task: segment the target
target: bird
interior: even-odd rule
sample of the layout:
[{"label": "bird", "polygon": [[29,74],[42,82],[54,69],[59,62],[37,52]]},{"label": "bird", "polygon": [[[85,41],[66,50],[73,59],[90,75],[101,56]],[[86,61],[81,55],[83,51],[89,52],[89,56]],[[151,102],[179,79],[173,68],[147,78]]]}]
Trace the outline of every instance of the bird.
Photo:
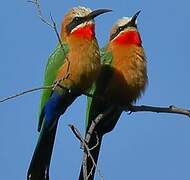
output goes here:
[{"label": "bird", "polygon": [[72,103],[75,99],[88,89],[97,78],[100,71],[100,55],[98,43],[95,34],[95,22],[94,18],[104,13],[110,12],[110,9],[99,9],[92,11],[90,8],[79,6],[71,9],[65,15],[62,22],[60,36],[61,43],[59,42],[54,51],[50,55],[45,69],[44,86],[50,86],[54,85],[53,88],[45,89],[42,92],[40,104],[39,121],[38,127],[39,137],[28,169],[27,176],[27,180],[49,180],[49,170],[50,164],[58,122],[60,117]]},{"label": "bird", "polygon": [[[139,11],[131,17],[124,17],[120,19],[113,25],[111,30],[109,42],[107,43],[106,47],[101,49],[101,68],[99,76],[89,92],[92,92],[92,97],[87,97],[86,130],[86,134],[88,134],[88,131],[92,123],[98,116],[100,114],[109,113],[95,126],[95,130],[91,132],[91,136],[90,140],[88,144],[89,149],[95,163],[97,164],[99,154],[103,138],[104,135],[112,131],[116,125],[119,119],[124,107],[130,108],[141,96],[144,92],[146,88],[148,82],[147,69],[147,62],[139,31],[137,25],[137,18],[141,11]],[[89,155],[87,158],[87,175],[89,176],[89,180],[93,180],[95,172],[95,167],[92,160]],[[83,168],[81,167],[79,178],[80,180],[84,180],[83,173]]]}]

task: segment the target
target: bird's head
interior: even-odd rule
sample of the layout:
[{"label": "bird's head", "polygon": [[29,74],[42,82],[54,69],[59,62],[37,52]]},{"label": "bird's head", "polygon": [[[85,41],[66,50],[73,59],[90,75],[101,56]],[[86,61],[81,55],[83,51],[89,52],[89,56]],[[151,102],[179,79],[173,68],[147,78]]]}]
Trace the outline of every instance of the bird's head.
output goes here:
[{"label": "bird's head", "polygon": [[130,17],[124,17],[120,19],[113,25],[110,35],[110,42],[116,43],[119,44],[127,45],[128,44],[135,44],[141,46],[141,40],[137,27],[137,18],[140,12],[139,10],[134,16]]},{"label": "bird's head", "polygon": [[67,36],[73,35],[75,36],[87,38],[91,38],[90,39],[95,37],[95,23],[94,18],[104,13],[112,11],[108,9],[100,9],[92,11],[90,8],[83,7],[79,6],[80,7],[75,7],[70,10],[65,16],[63,20],[61,33],[61,37],[64,39]]}]

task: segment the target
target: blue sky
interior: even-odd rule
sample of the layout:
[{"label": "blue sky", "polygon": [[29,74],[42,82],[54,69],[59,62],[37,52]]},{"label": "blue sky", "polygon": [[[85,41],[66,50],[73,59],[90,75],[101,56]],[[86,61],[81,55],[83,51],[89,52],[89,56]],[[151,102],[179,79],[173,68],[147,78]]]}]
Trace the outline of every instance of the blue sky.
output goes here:
[{"label": "blue sky", "polygon": [[[190,40],[190,10],[189,12],[190,2],[186,0],[176,1],[166,0],[154,1],[139,1],[135,0],[131,1],[124,0],[116,1],[99,1],[93,2],[85,0],[77,0],[63,1],[59,0],[51,1],[46,1],[42,0],[42,10],[48,17],[50,10],[59,27],[63,16],[71,7],[80,5],[87,6],[93,9],[98,8],[110,8],[115,11],[96,19],[96,34],[101,47],[107,42],[110,29],[113,23],[120,17],[133,15],[136,11],[141,9],[142,11],[138,19],[138,24],[148,61],[148,67],[149,85],[145,94],[137,104],[141,104],[167,106],[172,104],[181,107],[190,108],[190,96],[189,98],[190,86],[189,80],[190,74],[190,61],[189,54],[190,48],[189,44]],[[131,115],[123,113],[121,118],[113,132],[107,135],[104,140],[98,165],[105,179],[106,180],[124,179],[137,180],[171,180],[190,180],[190,175],[189,171],[190,165],[190,118],[179,115],[147,113],[135,113]],[[0,82],[1,86],[0,97],[4,97],[29,88],[38,87],[42,85],[44,68],[49,54],[54,48],[57,42],[54,32],[40,21],[32,5],[24,1],[14,0],[16,1],[2,1],[0,9],[1,26],[0,31],[1,50],[0,71]],[[37,130],[37,123],[38,107],[40,92],[35,92],[2,104],[0,106],[0,179],[6,180],[19,179],[25,179],[27,170],[38,137]],[[80,97],[68,110],[60,120],[52,162],[50,175],[52,180],[65,179],[77,179],[81,163],[82,153],[79,147],[80,145],[69,129],[68,124],[73,122],[83,133],[85,125],[85,97]]]}]

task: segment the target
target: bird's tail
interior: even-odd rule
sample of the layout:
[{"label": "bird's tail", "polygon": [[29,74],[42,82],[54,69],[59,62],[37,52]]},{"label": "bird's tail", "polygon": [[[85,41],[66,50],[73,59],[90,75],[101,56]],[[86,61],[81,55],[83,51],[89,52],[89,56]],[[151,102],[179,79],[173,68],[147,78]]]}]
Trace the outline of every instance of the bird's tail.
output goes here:
[{"label": "bird's tail", "polygon": [[40,132],[39,138],[31,161],[27,174],[27,180],[49,180],[49,170],[51,158],[52,153],[54,144],[55,138],[58,122],[59,117],[66,111],[67,107],[71,105],[71,103],[80,95],[77,93],[72,93],[66,90],[63,90],[61,94],[54,92],[53,93],[46,104],[44,114],[42,126]]},{"label": "bird's tail", "polygon": [[27,176],[27,180],[49,180],[49,169],[51,157],[53,149],[56,132],[57,127],[58,123],[58,120],[55,120],[56,124],[53,126],[52,126],[51,130],[49,129],[44,125],[42,127],[38,141],[28,170]]}]

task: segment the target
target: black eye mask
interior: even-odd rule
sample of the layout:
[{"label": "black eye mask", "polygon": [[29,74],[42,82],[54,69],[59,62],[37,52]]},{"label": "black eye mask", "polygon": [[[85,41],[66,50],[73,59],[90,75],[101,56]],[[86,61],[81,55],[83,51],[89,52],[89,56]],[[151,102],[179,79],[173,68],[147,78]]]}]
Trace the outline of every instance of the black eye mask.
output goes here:
[{"label": "black eye mask", "polygon": [[135,13],[134,17],[133,15],[130,21],[126,24],[122,26],[119,26],[114,34],[111,35],[110,40],[112,40],[122,31],[123,31],[128,28],[131,27],[137,28],[136,20],[141,11],[137,11],[139,12]]},{"label": "black eye mask", "polygon": [[114,34],[111,35],[110,40],[112,40],[121,32],[130,27],[138,28],[137,27],[136,23],[132,22],[134,21],[129,21],[128,23],[122,26],[119,26]]},{"label": "black eye mask", "polygon": [[87,21],[87,17],[75,17],[66,27],[68,33],[70,33],[74,28],[83,23],[86,21]]}]

